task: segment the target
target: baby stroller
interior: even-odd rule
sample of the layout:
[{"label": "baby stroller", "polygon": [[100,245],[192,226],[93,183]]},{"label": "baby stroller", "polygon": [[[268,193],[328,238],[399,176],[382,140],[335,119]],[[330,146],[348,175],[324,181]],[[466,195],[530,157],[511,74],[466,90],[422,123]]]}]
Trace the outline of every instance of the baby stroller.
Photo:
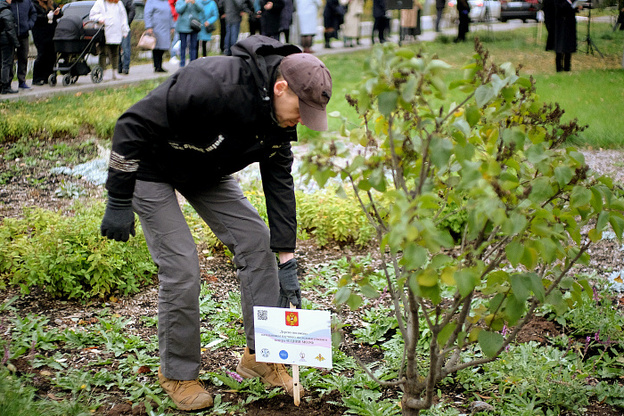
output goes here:
[{"label": "baby stroller", "polygon": [[48,80],[49,86],[55,86],[57,82],[57,70],[62,76],[62,82],[63,86],[74,84],[80,76],[90,74],[93,83],[100,83],[103,78],[103,70],[98,64],[91,69],[87,62],[88,55],[98,55],[98,49],[104,42],[104,27],[98,23],[90,21],[83,22],[82,17],[70,15],[59,19],[54,35],[53,40],[56,52],[56,61],[53,71]]}]

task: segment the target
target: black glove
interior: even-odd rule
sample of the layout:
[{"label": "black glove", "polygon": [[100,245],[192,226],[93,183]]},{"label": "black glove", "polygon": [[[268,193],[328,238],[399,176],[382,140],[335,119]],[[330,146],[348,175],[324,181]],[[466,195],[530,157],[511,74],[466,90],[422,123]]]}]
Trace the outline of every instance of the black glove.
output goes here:
[{"label": "black glove", "polygon": [[296,259],[293,258],[286,262],[278,265],[278,275],[280,286],[280,290],[278,302],[278,307],[289,308],[291,304],[297,308],[301,308],[301,294],[299,282],[297,276],[297,264]]},{"label": "black glove", "polygon": [[117,198],[109,195],[107,206],[105,212],[101,226],[101,234],[109,239],[126,242],[130,235],[135,236],[135,230],[134,213],[132,209],[132,199]]}]

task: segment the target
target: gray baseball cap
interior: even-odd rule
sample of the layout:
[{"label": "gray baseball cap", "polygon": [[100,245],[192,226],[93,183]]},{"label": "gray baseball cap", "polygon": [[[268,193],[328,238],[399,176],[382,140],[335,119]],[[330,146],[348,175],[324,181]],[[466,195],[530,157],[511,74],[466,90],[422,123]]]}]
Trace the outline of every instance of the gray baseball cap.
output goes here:
[{"label": "gray baseball cap", "polygon": [[326,66],[316,56],[306,53],[297,53],[286,56],[281,62],[280,67],[280,71],[290,88],[299,98],[301,120],[303,125],[317,131],[322,131],[327,130],[327,117],[326,106],[331,97],[332,87],[332,81],[330,73]]}]

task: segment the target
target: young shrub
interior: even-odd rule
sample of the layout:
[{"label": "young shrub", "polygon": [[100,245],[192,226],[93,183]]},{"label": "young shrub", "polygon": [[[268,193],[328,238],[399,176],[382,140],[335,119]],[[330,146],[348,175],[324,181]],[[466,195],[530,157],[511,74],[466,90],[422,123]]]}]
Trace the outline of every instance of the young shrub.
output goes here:
[{"label": "young shrub", "polygon": [[[491,63],[477,39],[473,61],[462,68],[463,79],[447,83],[441,76],[450,66],[434,57],[388,44],[374,47],[363,83],[347,98],[361,117],[361,126],[345,133],[346,138],[322,141],[307,156],[306,171],[323,186],[330,177],[340,177],[354,192],[375,231],[398,326],[404,342],[404,362],[395,380],[374,380],[382,385],[401,387],[403,415],[414,415],[433,406],[437,383],[459,370],[493,361],[511,343],[539,305],[550,304],[558,314],[581,303],[593,294],[587,282],[568,275],[575,263],[588,261],[588,249],[610,226],[620,240],[624,226],[624,200],[614,192],[611,179],[591,173],[578,149],[566,146],[567,140],[583,129],[574,122],[563,124],[560,106],[540,103],[532,81],[507,64],[500,66]],[[363,297],[379,295],[360,275],[341,277],[335,302],[357,308]],[[420,362],[416,349],[424,332],[431,336],[425,362]],[[449,231],[448,220],[455,212],[467,215],[454,235]],[[465,97],[458,103],[444,102],[447,89],[458,88]],[[460,359],[460,351],[476,345],[482,353]],[[505,326],[510,330],[505,336],[501,332]]]},{"label": "young shrub", "polygon": [[92,207],[77,207],[75,216],[64,216],[60,213],[39,209],[29,209],[25,210],[23,219],[4,218],[0,227],[0,278],[4,277],[10,285],[19,285],[24,293],[28,293],[32,288],[37,287],[54,297],[84,300],[94,297],[105,298],[116,293],[124,295],[138,292],[141,286],[152,282],[157,269],[152,261],[141,232],[127,244],[116,244],[100,236],[99,227],[104,207],[100,204]]}]

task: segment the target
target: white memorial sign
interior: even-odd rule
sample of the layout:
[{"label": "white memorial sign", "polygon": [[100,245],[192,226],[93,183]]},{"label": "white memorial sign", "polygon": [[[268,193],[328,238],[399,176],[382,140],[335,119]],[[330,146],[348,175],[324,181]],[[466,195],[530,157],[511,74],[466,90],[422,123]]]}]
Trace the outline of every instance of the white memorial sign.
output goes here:
[{"label": "white memorial sign", "polygon": [[279,363],[293,365],[328,368],[332,368],[331,317],[330,311],[322,311],[254,306],[255,343],[256,359],[259,362]]}]

